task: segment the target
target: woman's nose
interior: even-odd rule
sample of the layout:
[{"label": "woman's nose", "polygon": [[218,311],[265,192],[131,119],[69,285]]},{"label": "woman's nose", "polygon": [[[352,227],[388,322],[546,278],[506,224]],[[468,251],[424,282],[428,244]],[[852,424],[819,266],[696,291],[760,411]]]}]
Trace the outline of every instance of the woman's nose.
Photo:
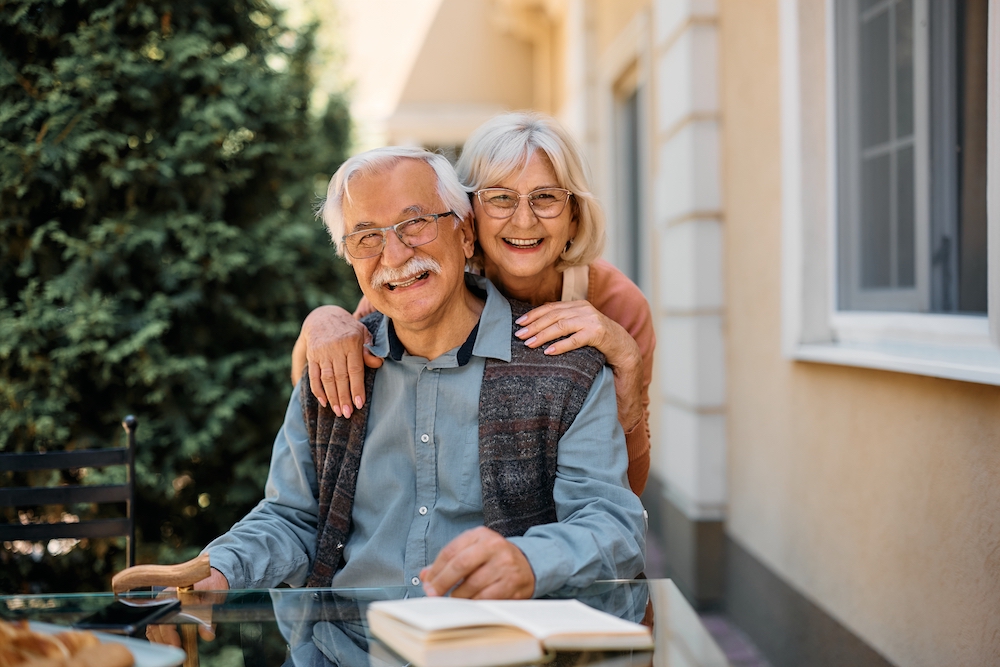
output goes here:
[{"label": "woman's nose", "polygon": [[518,226],[527,228],[535,225],[537,219],[529,203],[527,198],[522,198],[516,208],[512,217],[512,222]]}]

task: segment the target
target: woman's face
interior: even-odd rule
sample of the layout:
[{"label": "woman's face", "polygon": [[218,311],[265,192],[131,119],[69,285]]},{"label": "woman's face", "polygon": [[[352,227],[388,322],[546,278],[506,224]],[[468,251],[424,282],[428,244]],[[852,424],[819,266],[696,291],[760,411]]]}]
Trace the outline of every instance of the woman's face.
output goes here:
[{"label": "woman's face", "polygon": [[[513,215],[505,219],[491,218],[484,210],[478,197],[473,197],[478,240],[483,251],[488,276],[510,286],[532,278],[551,279],[558,276],[554,266],[567,244],[577,234],[577,222],[571,197],[557,218],[540,218],[535,215],[526,199],[521,199]],[[536,151],[530,158],[524,169],[496,183],[490,183],[484,186],[508,188],[524,195],[540,188],[561,188],[551,163],[544,153]]]}]

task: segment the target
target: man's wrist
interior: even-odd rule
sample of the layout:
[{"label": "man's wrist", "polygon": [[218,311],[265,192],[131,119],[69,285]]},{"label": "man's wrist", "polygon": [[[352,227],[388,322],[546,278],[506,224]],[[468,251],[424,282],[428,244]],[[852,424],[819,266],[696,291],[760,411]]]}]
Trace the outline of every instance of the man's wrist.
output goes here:
[{"label": "man's wrist", "polygon": [[210,576],[204,580],[204,584],[200,587],[204,590],[230,590],[231,588],[228,578],[221,571],[214,567],[212,567]]},{"label": "man's wrist", "polygon": [[210,564],[213,574],[218,573],[225,581],[228,589],[232,589],[247,588],[247,583],[236,573],[239,569],[239,563],[232,553],[225,549],[213,548],[202,552],[210,555]]},{"label": "man's wrist", "polygon": [[506,539],[521,551],[531,570],[534,581],[534,589],[530,597],[537,598],[557,590],[565,585],[567,578],[565,565],[561,565],[563,559],[559,551],[559,547],[550,540],[534,536],[517,536]]}]

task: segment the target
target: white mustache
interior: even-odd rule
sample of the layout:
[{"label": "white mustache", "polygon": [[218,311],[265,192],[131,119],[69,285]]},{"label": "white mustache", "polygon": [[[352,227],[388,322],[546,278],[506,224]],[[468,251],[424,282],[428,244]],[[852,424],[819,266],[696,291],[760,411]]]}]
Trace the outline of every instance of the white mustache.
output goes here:
[{"label": "white mustache", "polygon": [[442,269],[440,264],[431,257],[413,257],[402,266],[397,268],[380,266],[372,275],[370,279],[371,287],[376,290],[389,283],[406,280],[426,272],[440,274]]}]

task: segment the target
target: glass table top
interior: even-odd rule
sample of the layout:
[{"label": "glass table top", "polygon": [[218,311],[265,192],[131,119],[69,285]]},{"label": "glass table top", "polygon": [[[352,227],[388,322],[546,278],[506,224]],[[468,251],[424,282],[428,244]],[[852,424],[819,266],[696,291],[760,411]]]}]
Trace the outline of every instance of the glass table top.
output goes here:
[{"label": "glass table top", "polygon": [[[238,590],[222,592],[197,591],[181,594],[181,610],[156,622],[176,628],[187,655],[185,665],[209,667],[303,666],[402,667],[408,664],[370,635],[364,613],[372,601],[405,598],[409,589],[403,586],[367,589],[300,589]],[[655,644],[654,651],[623,651],[560,652],[550,659],[561,667],[581,664],[596,667],[726,667],[727,660],[688,603],[670,579],[600,582],[579,591],[575,598],[607,613],[652,627]],[[113,602],[113,593],[73,594],[0,596],[0,618],[12,620],[22,619],[67,626]],[[122,597],[173,596],[177,593],[136,592]]]}]

